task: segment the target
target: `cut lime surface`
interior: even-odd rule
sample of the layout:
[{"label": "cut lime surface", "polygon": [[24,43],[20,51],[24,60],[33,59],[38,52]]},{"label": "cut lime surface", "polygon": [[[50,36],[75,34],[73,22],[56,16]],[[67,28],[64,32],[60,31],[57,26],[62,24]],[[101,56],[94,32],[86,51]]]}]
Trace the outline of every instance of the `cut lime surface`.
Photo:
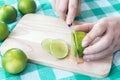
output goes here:
[{"label": "cut lime surface", "polygon": [[68,54],[68,47],[67,43],[63,40],[59,39],[56,39],[52,40],[50,47],[51,53],[55,58],[60,58],[58,59],[66,57]]},{"label": "cut lime surface", "polygon": [[75,38],[74,32],[71,33],[72,43],[72,54],[73,56],[77,56],[78,53],[77,50]]},{"label": "cut lime surface", "polygon": [[[84,56],[83,55],[83,52],[84,48],[82,46],[82,41],[86,34],[85,32],[79,31],[77,31],[73,32],[74,36],[72,34],[72,37],[74,37],[74,41],[76,42],[71,43],[76,45],[72,47],[76,47],[76,48],[72,48],[74,49],[74,55],[75,53],[76,55],[76,51],[80,57]],[[76,49],[77,48],[77,52],[76,50],[75,52]]]},{"label": "cut lime surface", "polygon": [[50,46],[52,39],[48,38],[48,39],[43,40],[41,43],[42,48],[46,50],[46,51],[50,53],[51,51],[50,50]]}]

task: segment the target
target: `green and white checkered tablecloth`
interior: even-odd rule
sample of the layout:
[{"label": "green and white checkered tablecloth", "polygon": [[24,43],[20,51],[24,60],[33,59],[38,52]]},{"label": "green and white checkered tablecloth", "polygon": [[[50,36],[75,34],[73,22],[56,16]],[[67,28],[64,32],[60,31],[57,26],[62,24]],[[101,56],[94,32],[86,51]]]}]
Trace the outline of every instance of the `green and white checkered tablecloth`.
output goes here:
[{"label": "green and white checkered tablecloth", "polygon": [[[0,57],[0,80],[120,80],[120,52],[118,51],[115,55],[114,57],[112,66],[111,71],[108,77],[99,79],[100,78],[95,78],[88,76],[78,74],[61,70],[53,68],[52,68],[45,66],[36,64],[28,63],[27,68],[21,73],[16,75],[12,75],[4,71],[1,64],[1,54]],[[82,0],[82,2],[81,7],[82,11],[80,16],[76,17],[76,20],[87,22],[92,22],[96,21],[101,18],[109,16],[120,16],[120,0]],[[41,14],[49,16],[58,17],[54,11],[51,6],[51,4],[49,0],[35,0],[37,4],[37,7],[36,14]],[[6,4],[14,6],[17,10],[17,4],[18,0],[0,0],[0,6],[2,6]],[[9,29],[12,31],[16,24],[20,19],[22,17],[18,11],[18,13],[17,21],[11,24],[9,24]],[[1,42],[0,45],[2,44]]]}]

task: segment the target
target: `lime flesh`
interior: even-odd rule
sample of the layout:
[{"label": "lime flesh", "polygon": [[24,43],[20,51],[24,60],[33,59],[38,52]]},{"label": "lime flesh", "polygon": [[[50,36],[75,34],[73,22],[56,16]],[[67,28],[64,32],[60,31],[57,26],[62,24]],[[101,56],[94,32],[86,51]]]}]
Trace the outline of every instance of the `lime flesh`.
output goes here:
[{"label": "lime flesh", "polygon": [[78,53],[76,45],[75,37],[73,32],[71,33],[72,43],[72,54],[73,56],[77,56]]},{"label": "lime flesh", "polygon": [[42,48],[48,52],[50,53],[51,51],[50,50],[50,46],[52,39],[48,38],[48,39],[43,40],[41,43]]},{"label": "lime flesh", "polygon": [[73,32],[72,38],[73,37],[74,38],[74,42],[71,43],[76,45],[72,47],[74,48],[73,49],[74,53],[72,54],[75,54],[75,57],[77,53],[78,55],[78,56],[82,57],[83,56],[83,52],[84,48],[82,46],[82,41],[86,34],[85,32],[80,31],[77,31]]},{"label": "lime flesh", "polygon": [[56,58],[60,58],[58,59],[66,57],[68,54],[68,46],[66,42],[60,39],[55,39],[53,40],[52,41],[50,46],[51,54]]}]

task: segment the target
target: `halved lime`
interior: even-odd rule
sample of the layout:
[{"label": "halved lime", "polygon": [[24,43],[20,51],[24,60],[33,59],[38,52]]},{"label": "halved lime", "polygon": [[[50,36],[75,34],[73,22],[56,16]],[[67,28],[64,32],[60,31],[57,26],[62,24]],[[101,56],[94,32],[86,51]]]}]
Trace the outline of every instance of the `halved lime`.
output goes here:
[{"label": "halved lime", "polygon": [[83,52],[84,48],[82,46],[82,41],[86,34],[86,33],[81,31],[77,31],[73,34],[75,35],[76,46],[78,50],[77,49],[78,52],[78,54],[81,58],[83,56]]},{"label": "halved lime", "polygon": [[77,53],[77,48],[75,38],[74,32],[71,33],[72,45],[72,54],[73,56],[77,56],[78,52]]},{"label": "halved lime", "polygon": [[52,39],[48,38],[46,39],[44,39],[41,43],[42,48],[46,50],[46,51],[50,53],[51,51],[50,50],[50,46]]},{"label": "halved lime", "polygon": [[73,54],[76,56],[77,53],[81,58],[83,56],[83,52],[84,48],[82,46],[82,41],[86,34],[85,32],[80,31],[76,31],[71,34],[73,35],[71,35],[74,40],[71,40],[75,42],[72,42],[73,46],[73,52],[74,50]]},{"label": "halved lime", "polygon": [[52,40],[50,47],[51,53],[55,58],[60,58],[58,59],[62,58],[65,58],[68,54],[68,47],[67,43],[63,40],[59,39],[56,39]]}]

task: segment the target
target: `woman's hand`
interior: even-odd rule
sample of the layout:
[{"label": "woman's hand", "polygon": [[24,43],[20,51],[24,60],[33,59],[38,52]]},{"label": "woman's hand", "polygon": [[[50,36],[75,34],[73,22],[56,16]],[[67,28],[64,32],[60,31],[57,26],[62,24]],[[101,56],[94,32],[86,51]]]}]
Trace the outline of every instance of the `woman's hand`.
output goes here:
[{"label": "woman's hand", "polygon": [[101,59],[110,55],[119,49],[120,49],[120,17],[108,17],[110,18],[106,18],[102,19],[95,23],[91,23],[75,26],[75,28],[74,29],[78,31],[78,30],[88,32],[88,33],[83,40],[82,44],[83,48],[84,46],[85,48],[83,52],[84,54],[83,59],[88,60],[86,61],[93,60]]},{"label": "woman's hand", "polygon": [[71,24],[74,20],[75,17],[80,14],[80,0],[52,0],[52,4],[54,9],[59,15],[62,19],[66,20],[67,24]]}]

